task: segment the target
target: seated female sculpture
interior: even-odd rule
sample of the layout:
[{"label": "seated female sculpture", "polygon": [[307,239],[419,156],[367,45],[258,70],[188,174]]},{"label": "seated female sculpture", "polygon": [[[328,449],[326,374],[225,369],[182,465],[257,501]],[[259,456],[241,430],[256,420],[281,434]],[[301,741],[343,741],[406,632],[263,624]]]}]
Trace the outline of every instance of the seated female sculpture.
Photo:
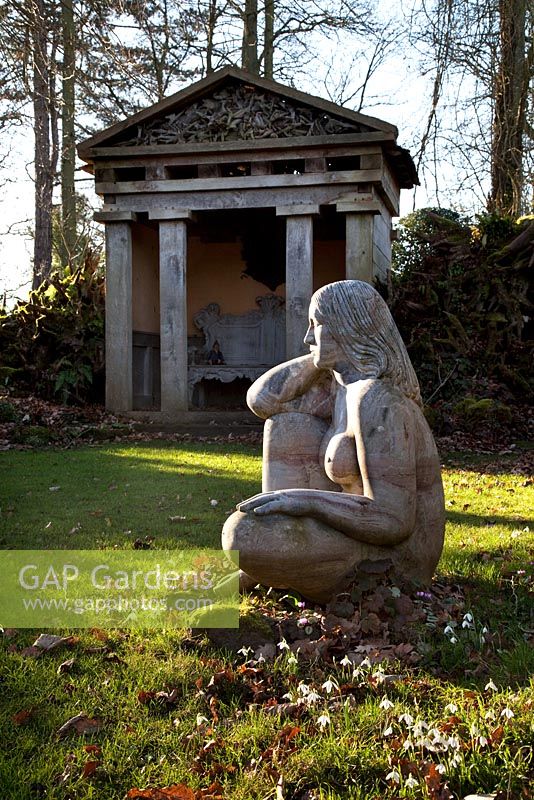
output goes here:
[{"label": "seated female sculpture", "polygon": [[433,438],[423,414],[418,382],[398,330],[383,299],[369,284],[358,281],[342,281],[321,287],[312,297],[305,343],[310,346],[310,354],[282,363],[261,376],[251,387],[246,399],[252,411],[266,420],[264,438],[263,492],[241,503],[222,529],[223,548],[239,550],[241,569],[255,582],[279,588],[289,588],[316,602],[326,602],[357,577],[358,569],[373,570],[372,562],[390,560],[396,573],[418,584],[430,582],[443,547],[444,525],[444,502],[438,455]]}]

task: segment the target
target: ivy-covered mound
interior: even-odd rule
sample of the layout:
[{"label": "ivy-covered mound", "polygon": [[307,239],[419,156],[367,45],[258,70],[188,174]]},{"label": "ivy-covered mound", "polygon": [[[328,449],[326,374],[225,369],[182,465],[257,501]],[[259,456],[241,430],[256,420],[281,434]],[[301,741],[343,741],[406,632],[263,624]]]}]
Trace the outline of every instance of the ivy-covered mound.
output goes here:
[{"label": "ivy-covered mound", "polygon": [[393,275],[392,312],[411,356],[434,429],[443,433],[459,425],[467,430],[520,424],[520,433],[527,434],[526,406],[531,403],[534,389],[533,358],[533,301],[530,277],[534,264],[534,217],[518,221],[490,216],[478,217],[475,225],[455,212],[443,209],[423,209],[402,219],[398,239],[393,246]]},{"label": "ivy-covered mound", "polygon": [[69,404],[80,404],[90,402],[103,402],[104,372],[104,278],[101,272],[89,265],[70,274],[52,276],[49,285],[32,292],[27,302],[19,302],[11,312],[0,309],[0,385],[15,393],[28,392],[43,398]]}]

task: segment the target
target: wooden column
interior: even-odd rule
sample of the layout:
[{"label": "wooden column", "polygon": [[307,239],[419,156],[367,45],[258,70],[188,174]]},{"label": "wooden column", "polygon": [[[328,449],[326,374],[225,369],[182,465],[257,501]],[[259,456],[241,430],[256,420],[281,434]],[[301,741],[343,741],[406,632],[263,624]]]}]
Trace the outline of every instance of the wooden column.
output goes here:
[{"label": "wooden column", "polygon": [[159,220],[159,244],[160,252],[159,261],[160,283],[160,350],[161,372],[161,412],[168,415],[175,415],[188,409],[187,322],[187,295],[186,284],[187,262],[187,220],[192,217],[191,212],[166,209],[149,212],[149,218]]},{"label": "wooden column", "polygon": [[351,280],[359,280],[373,283],[373,232],[374,216],[369,213],[349,213],[346,216],[346,262],[345,278]]},{"label": "wooden column", "polygon": [[98,212],[94,215],[96,221],[105,222],[106,244],[106,300],[105,304],[106,322],[106,339],[105,343],[106,365],[106,408],[114,412],[127,412],[132,410],[133,397],[132,374],[132,240],[130,223],[135,220],[135,214],[127,211],[113,211],[111,212]]},{"label": "wooden column", "polygon": [[308,350],[303,341],[308,325],[308,312],[310,300],[313,293],[313,215],[319,213],[319,206],[298,205],[289,207],[277,207],[277,216],[286,216],[286,358],[290,359],[304,354]]}]

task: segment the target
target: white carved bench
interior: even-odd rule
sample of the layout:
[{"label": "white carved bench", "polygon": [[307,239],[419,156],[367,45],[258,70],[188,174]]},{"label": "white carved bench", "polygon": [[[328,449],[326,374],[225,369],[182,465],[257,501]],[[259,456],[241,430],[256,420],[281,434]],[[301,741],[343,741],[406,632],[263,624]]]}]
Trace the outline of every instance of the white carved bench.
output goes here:
[{"label": "white carved bench", "polygon": [[188,369],[188,382],[189,398],[191,403],[194,387],[203,380],[215,379],[227,384],[237,378],[246,378],[253,381],[270,367],[285,360],[285,303],[284,298],[272,294],[256,298],[257,309],[241,314],[221,314],[219,304],[212,302],[193,316],[194,324],[203,333],[205,341],[202,357],[207,361],[207,356],[215,341],[218,341],[224,358],[225,365],[191,364]]}]

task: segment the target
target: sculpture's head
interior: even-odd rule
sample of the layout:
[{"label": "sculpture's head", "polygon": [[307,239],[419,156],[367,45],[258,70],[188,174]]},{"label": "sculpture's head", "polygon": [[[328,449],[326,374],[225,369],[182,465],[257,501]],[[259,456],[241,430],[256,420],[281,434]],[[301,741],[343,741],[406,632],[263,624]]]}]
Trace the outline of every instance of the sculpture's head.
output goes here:
[{"label": "sculpture's head", "polygon": [[348,363],[352,365],[363,378],[378,378],[387,380],[398,388],[408,397],[421,404],[419,385],[405,346],[385,301],[371,285],[361,281],[347,280],[324,285],[313,295],[310,305],[310,317],[327,326],[331,335]]}]

